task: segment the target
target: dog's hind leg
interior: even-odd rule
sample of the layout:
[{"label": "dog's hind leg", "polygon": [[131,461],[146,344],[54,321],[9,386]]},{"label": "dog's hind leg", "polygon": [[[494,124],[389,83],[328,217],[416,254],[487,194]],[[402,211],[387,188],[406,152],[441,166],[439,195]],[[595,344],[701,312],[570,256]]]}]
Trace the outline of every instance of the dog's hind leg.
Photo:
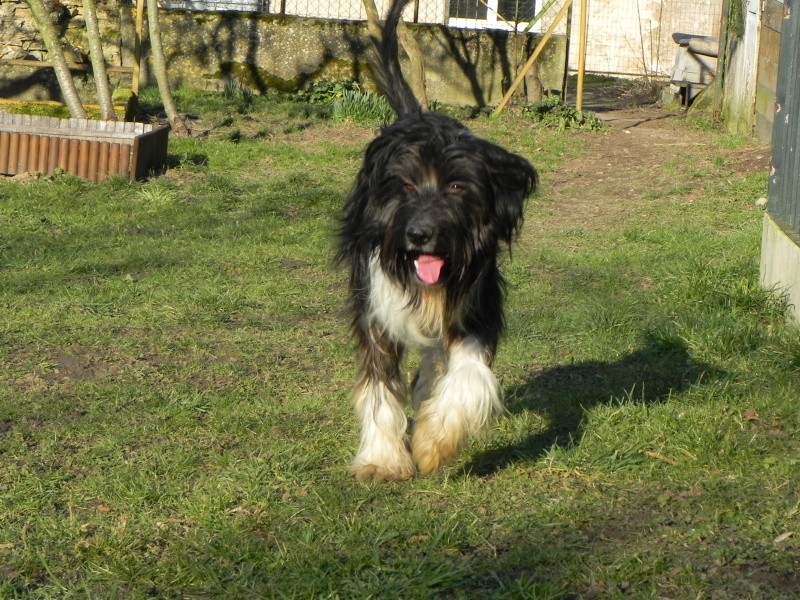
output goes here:
[{"label": "dog's hind leg", "polygon": [[412,443],[412,453],[419,472],[429,473],[452,460],[460,448],[469,437],[487,426],[495,414],[502,410],[499,385],[489,365],[491,355],[475,337],[467,337],[452,344],[449,349],[445,374],[436,382],[430,398],[422,402],[416,415]]},{"label": "dog's hind leg", "polygon": [[404,380],[400,371],[401,346],[390,343],[374,330],[370,331],[359,348],[359,377],[354,396],[355,410],[361,421],[361,439],[359,449],[350,469],[359,479],[390,480],[401,480],[410,478],[414,473],[414,467],[407,445],[407,419],[403,407],[405,392]]}]

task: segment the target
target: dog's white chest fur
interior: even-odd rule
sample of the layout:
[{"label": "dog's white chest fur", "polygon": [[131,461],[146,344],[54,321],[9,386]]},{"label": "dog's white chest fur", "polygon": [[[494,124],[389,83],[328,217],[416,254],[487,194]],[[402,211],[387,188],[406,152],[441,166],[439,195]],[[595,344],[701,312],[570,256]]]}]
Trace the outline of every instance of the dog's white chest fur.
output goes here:
[{"label": "dog's white chest fur", "polygon": [[370,261],[369,319],[378,324],[389,337],[401,343],[419,347],[440,346],[444,327],[444,290],[440,288],[434,289],[423,297],[422,301],[416,307],[412,302],[411,296],[398,284],[387,276],[381,268],[377,255],[374,255]]}]

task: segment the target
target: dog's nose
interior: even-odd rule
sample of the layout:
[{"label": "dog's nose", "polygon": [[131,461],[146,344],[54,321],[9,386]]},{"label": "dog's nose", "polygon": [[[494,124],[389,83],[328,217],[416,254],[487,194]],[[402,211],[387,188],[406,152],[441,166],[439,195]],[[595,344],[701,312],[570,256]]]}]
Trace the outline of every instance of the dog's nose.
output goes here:
[{"label": "dog's nose", "polygon": [[407,227],[406,232],[406,239],[412,244],[416,246],[422,246],[429,242],[433,238],[433,233],[432,229],[422,226],[412,224]]}]

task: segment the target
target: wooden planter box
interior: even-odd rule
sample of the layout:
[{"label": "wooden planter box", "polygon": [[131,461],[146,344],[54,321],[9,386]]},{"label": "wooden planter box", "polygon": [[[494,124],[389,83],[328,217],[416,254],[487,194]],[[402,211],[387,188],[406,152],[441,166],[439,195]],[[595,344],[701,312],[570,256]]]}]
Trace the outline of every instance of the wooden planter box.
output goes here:
[{"label": "wooden planter box", "polygon": [[122,175],[131,179],[145,178],[150,172],[163,169],[167,157],[168,126],[155,126],[141,123],[105,121],[82,119],[67,119],[0,113],[0,174],[11,175],[29,172],[52,174],[58,169],[92,181],[100,181],[110,175]]}]

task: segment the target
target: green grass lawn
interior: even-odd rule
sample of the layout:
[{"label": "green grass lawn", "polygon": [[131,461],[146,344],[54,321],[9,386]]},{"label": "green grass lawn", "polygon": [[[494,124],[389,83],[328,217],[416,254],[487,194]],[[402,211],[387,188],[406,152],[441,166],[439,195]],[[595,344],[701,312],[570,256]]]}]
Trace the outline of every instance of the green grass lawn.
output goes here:
[{"label": "green grass lawn", "polygon": [[[348,399],[354,371],[343,309],[346,275],[331,264],[336,218],[375,126],[329,120],[313,106],[248,97],[246,106],[218,97],[184,92],[179,99],[205,137],[170,140],[170,170],[143,183],[117,179],[94,185],[68,176],[0,182],[0,598],[676,598],[797,598],[800,592],[800,335],[785,323],[785,303],[757,286],[762,211],[752,201],[765,194],[766,174],[738,172],[727,157],[748,150],[711,131],[702,132],[704,147],[637,176],[635,197],[604,194],[611,206],[627,202],[624,218],[564,220],[553,183],[568,176],[563,167],[608,134],[546,130],[513,115],[469,122],[479,133],[527,155],[542,172],[543,191],[529,202],[525,232],[505,270],[509,281],[508,330],[495,365],[507,398],[508,413],[442,473],[397,484],[360,484],[346,471],[359,437]],[[688,173],[692,189],[649,184]],[[603,184],[586,180],[587,196]]]}]

